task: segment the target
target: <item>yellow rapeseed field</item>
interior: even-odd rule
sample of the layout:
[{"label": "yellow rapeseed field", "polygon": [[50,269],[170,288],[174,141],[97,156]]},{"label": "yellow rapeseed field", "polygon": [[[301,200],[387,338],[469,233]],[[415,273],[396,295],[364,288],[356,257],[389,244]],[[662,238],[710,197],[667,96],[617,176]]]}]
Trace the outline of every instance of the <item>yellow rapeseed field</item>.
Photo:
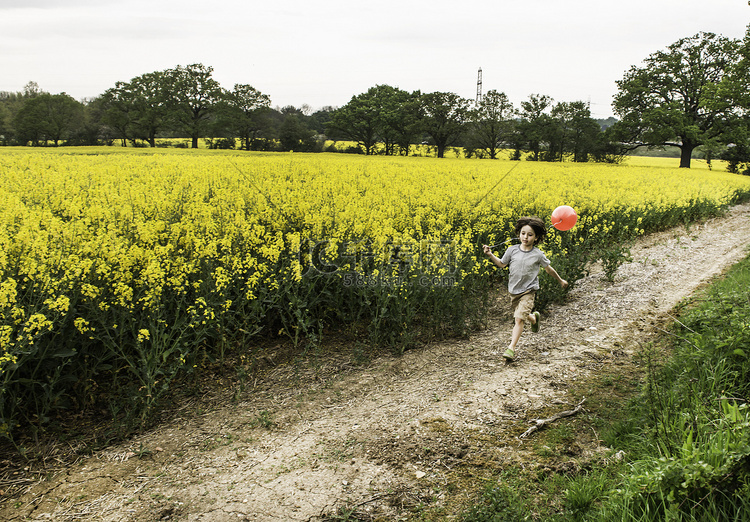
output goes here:
[{"label": "yellow rapeseed field", "polygon": [[[282,335],[304,348],[320,336],[325,327],[348,324],[378,333],[372,340],[402,347],[414,341],[414,332],[450,330],[446,323],[467,323],[474,297],[497,277],[481,253],[480,244],[509,245],[515,218],[535,214],[547,220],[556,205],[575,207],[580,221],[569,233],[552,230],[543,248],[561,270],[574,273],[603,247],[661,228],[715,214],[750,195],[750,179],[696,162],[693,169],[677,169],[675,160],[631,158],[623,165],[549,163],[322,154],[242,153],[231,151],[100,148],[68,149],[0,149],[0,384],[0,426],[8,434],[17,421],[19,405],[30,393],[47,394],[34,415],[75,404],[95,404],[102,381],[127,383],[141,399],[140,408],[146,411],[174,377],[257,338]],[[64,393],[56,391],[73,379]]]}]

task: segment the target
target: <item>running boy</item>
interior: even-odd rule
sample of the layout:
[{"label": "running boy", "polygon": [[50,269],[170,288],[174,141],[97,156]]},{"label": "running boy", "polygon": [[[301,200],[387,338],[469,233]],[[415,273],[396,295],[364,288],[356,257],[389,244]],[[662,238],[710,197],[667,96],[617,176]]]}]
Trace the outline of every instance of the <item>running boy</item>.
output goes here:
[{"label": "running boy", "polygon": [[537,332],[539,328],[540,316],[539,312],[532,312],[534,304],[536,292],[539,288],[539,269],[542,268],[559,282],[563,288],[568,287],[568,282],[560,277],[547,258],[536,246],[543,241],[546,234],[546,229],[543,221],[537,217],[521,217],[516,224],[515,231],[520,240],[520,244],[510,246],[501,258],[496,257],[491,251],[489,246],[483,244],[483,251],[498,267],[503,268],[509,265],[509,276],[508,289],[511,295],[511,305],[514,312],[515,322],[509,347],[503,354],[506,360],[511,361],[515,358],[515,348],[523,331],[525,322],[530,321],[532,332]]}]

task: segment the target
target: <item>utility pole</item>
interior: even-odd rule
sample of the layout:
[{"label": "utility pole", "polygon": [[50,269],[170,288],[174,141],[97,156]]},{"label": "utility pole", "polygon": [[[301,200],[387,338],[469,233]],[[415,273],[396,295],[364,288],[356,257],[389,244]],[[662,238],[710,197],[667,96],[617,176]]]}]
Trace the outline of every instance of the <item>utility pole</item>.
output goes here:
[{"label": "utility pole", "polygon": [[478,70],[477,84],[476,103],[478,105],[480,104],[482,97],[482,71],[481,66]]}]

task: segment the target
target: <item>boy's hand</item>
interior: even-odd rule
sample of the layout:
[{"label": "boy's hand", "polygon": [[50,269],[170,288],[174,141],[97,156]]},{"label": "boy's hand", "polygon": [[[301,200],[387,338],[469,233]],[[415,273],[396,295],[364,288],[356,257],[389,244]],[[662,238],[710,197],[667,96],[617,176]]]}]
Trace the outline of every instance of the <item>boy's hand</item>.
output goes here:
[{"label": "boy's hand", "polygon": [[567,280],[561,279],[560,283],[563,288],[564,288],[568,287],[569,283],[568,284]]},{"label": "boy's hand", "polygon": [[483,245],[483,251],[485,255],[489,255],[491,252],[491,250],[489,246],[487,245]]}]

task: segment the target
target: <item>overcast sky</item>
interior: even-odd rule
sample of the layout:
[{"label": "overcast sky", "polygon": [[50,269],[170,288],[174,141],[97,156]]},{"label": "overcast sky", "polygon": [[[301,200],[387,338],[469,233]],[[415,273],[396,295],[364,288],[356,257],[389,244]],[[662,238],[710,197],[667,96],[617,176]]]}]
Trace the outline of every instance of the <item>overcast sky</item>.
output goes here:
[{"label": "overcast sky", "polygon": [[616,83],[631,66],[680,39],[704,31],[742,39],[750,20],[748,0],[469,0],[459,1],[431,0],[329,1],[293,0],[117,0],[0,0],[0,91],[20,92],[29,81],[36,81],[42,90],[54,93],[65,92],[77,99],[96,97],[119,81],[127,81],[141,74],[199,62],[214,69],[214,77],[227,90],[237,83],[249,84],[271,97],[272,106],[340,106],[376,84],[386,84],[410,91],[448,91],[473,100],[476,96],[478,68],[483,70],[483,93],[491,89],[506,93],[516,106],[531,94],[545,94],[557,101],[589,101],[593,117],[609,117]]}]

